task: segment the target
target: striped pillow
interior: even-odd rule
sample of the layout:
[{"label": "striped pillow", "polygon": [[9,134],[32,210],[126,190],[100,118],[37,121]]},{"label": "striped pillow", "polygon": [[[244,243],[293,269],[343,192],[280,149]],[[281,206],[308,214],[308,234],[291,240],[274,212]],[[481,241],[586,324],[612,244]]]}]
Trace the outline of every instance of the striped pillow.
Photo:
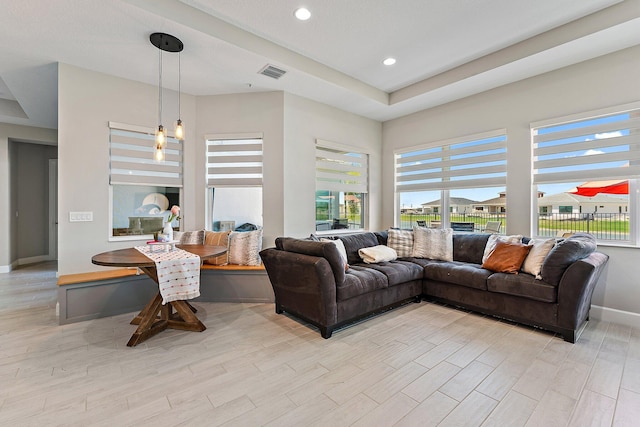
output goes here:
[{"label": "striped pillow", "polygon": [[[221,232],[205,231],[205,240],[204,244],[207,245],[219,246],[228,247],[228,238],[231,231],[227,231]],[[228,255],[225,251],[225,253],[216,257],[205,260],[204,263],[215,265],[228,265]]]},{"label": "striped pillow", "polygon": [[393,248],[396,252],[398,257],[411,257],[413,252],[413,247],[414,241],[413,230],[408,230],[388,229],[388,235],[387,246]]}]

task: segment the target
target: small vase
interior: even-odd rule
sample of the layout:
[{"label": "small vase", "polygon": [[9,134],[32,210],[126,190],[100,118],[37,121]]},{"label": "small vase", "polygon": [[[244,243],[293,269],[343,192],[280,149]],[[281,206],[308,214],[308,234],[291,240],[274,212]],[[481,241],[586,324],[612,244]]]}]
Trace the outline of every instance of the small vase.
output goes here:
[{"label": "small vase", "polygon": [[166,222],[163,228],[163,233],[166,237],[167,241],[173,241],[173,228],[170,222]]}]

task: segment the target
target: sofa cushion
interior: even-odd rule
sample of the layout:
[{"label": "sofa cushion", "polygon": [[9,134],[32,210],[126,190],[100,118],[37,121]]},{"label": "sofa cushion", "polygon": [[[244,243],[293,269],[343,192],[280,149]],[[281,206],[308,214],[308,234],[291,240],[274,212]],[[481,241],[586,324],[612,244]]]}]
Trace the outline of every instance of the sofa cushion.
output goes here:
[{"label": "sofa cushion", "polygon": [[378,245],[378,240],[375,234],[371,232],[363,232],[354,234],[339,236],[339,240],[343,241],[346,251],[348,264],[353,264],[360,263],[361,259],[358,250],[365,247],[370,247]]},{"label": "sofa cushion", "polygon": [[336,245],[330,242],[315,241],[304,239],[299,239],[287,237],[278,237],[276,240],[276,247],[280,247],[282,250],[307,255],[325,258],[329,264],[333,272],[336,284],[341,284],[345,278],[345,268],[344,261]]},{"label": "sofa cushion", "polygon": [[450,283],[483,290],[487,290],[486,280],[493,272],[482,268],[479,264],[464,263],[455,261],[450,262],[442,261],[436,261],[428,264],[424,267],[425,278],[438,281]]},{"label": "sofa cushion", "polygon": [[552,303],[557,302],[557,287],[544,282],[540,280],[536,280],[534,276],[527,274],[521,274],[517,275],[504,273],[494,273],[487,280],[487,287],[489,291],[511,295],[524,297],[535,300]]},{"label": "sofa cushion", "polygon": [[531,239],[527,242],[532,247],[529,253],[525,259],[521,268],[522,271],[534,276],[539,280],[542,278],[540,274],[541,273],[542,265],[548,254],[556,243],[555,239],[551,238],[549,239]]},{"label": "sofa cushion", "polygon": [[487,241],[490,235],[491,234],[479,234],[463,233],[457,234],[453,234],[453,256],[454,261],[467,262],[477,264],[482,264],[482,259],[484,251],[487,245]]},{"label": "sofa cushion", "polygon": [[413,244],[412,257],[417,258],[427,258],[446,261],[453,261],[453,243],[452,236],[453,232],[451,228],[443,229],[430,229],[422,227],[413,227]]},{"label": "sofa cushion", "polygon": [[594,236],[584,233],[577,233],[560,242],[549,252],[542,266],[541,273],[542,280],[553,285],[558,285],[565,271],[570,265],[576,261],[586,257],[596,250],[597,246]]},{"label": "sofa cushion", "polygon": [[[373,269],[382,273],[387,277],[388,282],[388,286],[392,286],[415,280],[422,280],[424,276],[424,271],[422,267],[409,261],[400,260],[398,261],[385,262],[374,264],[367,264],[366,267]],[[364,267],[361,263],[360,267]]]},{"label": "sofa cushion", "polygon": [[386,275],[377,270],[359,265],[352,265],[345,275],[343,282],[336,287],[336,297],[337,301],[341,301],[362,295],[366,293],[386,288],[388,287],[388,281]]},{"label": "sofa cushion", "polygon": [[494,249],[485,262],[483,262],[482,267],[491,271],[504,273],[517,274],[520,269],[532,246],[526,245],[519,243],[510,243],[502,242],[498,240]]},{"label": "sofa cushion", "polygon": [[387,230],[383,230],[383,231],[374,232],[378,240],[378,244],[383,245],[387,245],[388,243],[388,232]]},{"label": "sofa cushion", "polygon": [[399,257],[412,257],[413,245],[414,241],[413,230],[388,229],[388,240],[387,245],[393,248],[397,253]]}]

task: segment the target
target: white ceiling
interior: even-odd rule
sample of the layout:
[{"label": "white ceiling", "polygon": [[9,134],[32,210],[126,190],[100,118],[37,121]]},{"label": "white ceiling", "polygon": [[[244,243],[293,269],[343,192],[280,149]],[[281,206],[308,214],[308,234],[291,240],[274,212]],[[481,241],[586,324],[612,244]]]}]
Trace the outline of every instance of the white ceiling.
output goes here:
[{"label": "white ceiling", "polygon": [[[147,41],[150,33],[158,31],[174,34],[185,43],[182,59],[182,91],[195,95],[282,90],[381,121],[401,116],[624,48],[640,44],[640,0],[388,0],[81,0],[4,0],[0,17],[0,122],[57,128],[57,61],[157,86],[158,50]],[[288,71],[278,81],[257,74],[268,63]],[[293,11],[303,4],[313,12],[310,21],[302,22],[293,18]],[[165,87],[178,79],[169,63],[165,62]],[[398,59],[396,64],[387,68],[381,61],[389,55]]]}]

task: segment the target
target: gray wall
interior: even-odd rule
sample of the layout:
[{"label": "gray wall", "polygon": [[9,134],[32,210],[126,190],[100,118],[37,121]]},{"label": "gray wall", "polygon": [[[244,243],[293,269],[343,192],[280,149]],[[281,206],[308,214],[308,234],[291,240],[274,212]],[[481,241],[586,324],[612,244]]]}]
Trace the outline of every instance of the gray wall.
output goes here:
[{"label": "gray wall", "polygon": [[49,254],[49,172],[49,159],[57,159],[57,147],[30,143],[12,142],[11,150],[15,157],[11,165],[11,181],[14,188],[18,214],[17,221],[17,255],[19,262],[27,261],[34,258],[46,258]]},{"label": "gray wall", "polygon": [[0,221],[0,236],[8,236],[8,238],[0,238],[0,273],[7,272],[18,265],[18,234],[16,212],[18,210],[17,183],[15,179],[11,179],[10,166],[17,163],[17,151],[10,148],[10,141],[29,141],[52,145],[57,144],[57,130],[30,127],[0,123],[0,206],[6,207],[7,214],[5,221]]}]

